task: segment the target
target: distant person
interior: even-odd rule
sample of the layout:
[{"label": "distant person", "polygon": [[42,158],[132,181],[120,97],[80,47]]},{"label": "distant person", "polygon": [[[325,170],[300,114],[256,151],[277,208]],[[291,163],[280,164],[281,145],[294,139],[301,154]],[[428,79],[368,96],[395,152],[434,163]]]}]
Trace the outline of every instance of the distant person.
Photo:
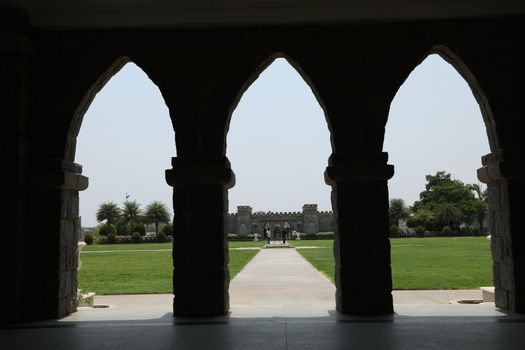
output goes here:
[{"label": "distant person", "polygon": [[265,232],[265,233],[267,240],[267,244],[270,244],[271,234],[270,230],[267,228]]}]

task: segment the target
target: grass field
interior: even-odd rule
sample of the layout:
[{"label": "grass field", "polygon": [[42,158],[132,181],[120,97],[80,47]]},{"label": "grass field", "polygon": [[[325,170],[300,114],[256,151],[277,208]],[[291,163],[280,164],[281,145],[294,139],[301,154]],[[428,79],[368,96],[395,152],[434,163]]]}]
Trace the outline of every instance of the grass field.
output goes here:
[{"label": "grass field", "polygon": [[[393,281],[394,289],[461,289],[492,285],[490,247],[490,242],[483,237],[460,237],[456,238],[427,238],[391,239]],[[82,268],[79,272],[79,282],[80,288],[100,294],[172,293],[171,243],[153,244],[142,244],[94,245],[85,248],[81,254]],[[333,240],[320,240],[312,241],[302,240],[290,242],[295,246],[315,246],[319,248],[298,250],[309,262],[333,281],[335,266],[332,249]],[[257,254],[258,250],[230,250],[230,273],[231,279]],[[230,242],[230,248],[249,247],[263,247],[264,241],[257,242]]]},{"label": "grass field", "polygon": [[[493,285],[491,268],[490,243],[485,237],[453,237],[451,238],[433,238],[391,239],[393,285],[394,289],[455,289],[474,288]],[[302,255],[319,270],[334,281],[334,264],[332,247],[333,241],[301,241],[292,243],[296,245],[310,245],[319,246],[319,249],[298,250]]]},{"label": "grass field", "polygon": [[[79,273],[79,288],[88,291],[94,291],[98,294],[139,294],[172,293],[172,274],[171,243],[149,243],[143,244],[95,245],[86,247],[81,253],[82,267]],[[232,279],[256,254],[258,250],[230,250],[230,258],[229,271]],[[249,242],[232,242],[229,247],[254,246],[244,244]]]}]

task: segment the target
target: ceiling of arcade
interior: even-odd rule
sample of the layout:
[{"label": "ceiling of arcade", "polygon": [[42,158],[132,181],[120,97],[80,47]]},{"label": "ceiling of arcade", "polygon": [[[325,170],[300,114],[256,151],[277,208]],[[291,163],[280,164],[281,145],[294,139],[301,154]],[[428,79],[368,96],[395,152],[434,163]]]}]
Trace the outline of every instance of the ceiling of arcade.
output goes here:
[{"label": "ceiling of arcade", "polygon": [[525,2],[514,0],[335,0],[154,0],[85,0],[81,1],[61,0],[3,0],[2,3],[24,8],[28,11],[31,24],[35,26],[51,27],[55,26],[74,27],[152,27],[194,25],[222,25],[279,24],[351,21],[386,21],[470,17],[501,16],[525,14]]}]

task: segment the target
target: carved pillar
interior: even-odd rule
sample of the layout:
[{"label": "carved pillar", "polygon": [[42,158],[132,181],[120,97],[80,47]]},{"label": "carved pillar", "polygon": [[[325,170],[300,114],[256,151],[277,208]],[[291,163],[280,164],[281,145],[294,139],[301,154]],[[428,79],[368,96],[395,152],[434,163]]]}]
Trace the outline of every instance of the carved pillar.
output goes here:
[{"label": "carved pillar", "polygon": [[376,153],[332,154],[325,175],[326,183],[332,186],[332,204],[337,225],[334,244],[334,254],[336,262],[336,307],[338,311],[347,314],[388,314],[393,313],[391,270],[390,263],[390,244],[388,236],[388,192],[387,181],[394,173],[393,166],[387,164],[388,153],[378,152]]},{"label": "carved pillar", "polygon": [[207,158],[176,157],[172,159],[172,169],[166,171],[166,179],[169,185],[173,186],[173,204],[174,210],[173,233],[173,282],[174,294],[173,309],[176,316],[198,317],[224,315],[229,311],[229,300],[228,243],[226,230],[228,203],[227,190],[235,184],[235,177],[227,157],[216,156]]},{"label": "carved pillar", "polygon": [[523,235],[523,219],[525,191],[525,167],[523,161],[525,155],[506,152],[496,152],[482,157],[482,167],[477,172],[479,180],[487,184],[489,199],[489,231],[491,235],[491,247],[493,262],[493,274],[495,289],[495,302],[497,307],[508,311],[525,313],[525,235]]}]

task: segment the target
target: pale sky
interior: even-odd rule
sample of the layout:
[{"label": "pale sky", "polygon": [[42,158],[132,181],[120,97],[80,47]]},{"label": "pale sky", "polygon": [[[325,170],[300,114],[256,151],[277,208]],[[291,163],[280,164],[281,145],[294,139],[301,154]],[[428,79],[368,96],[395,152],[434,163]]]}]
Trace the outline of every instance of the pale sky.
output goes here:
[{"label": "pale sky", "polygon": [[[283,59],[278,59],[268,67],[245,93],[233,115],[227,140],[227,154],[237,178],[236,186],[229,191],[229,212],[235,212],[238,205],[251,205],[255,211],[300,211],[304,203],[318,203],[320,210],[331,210],[330,189],[324,182],[323,175],[331,149],[326,121],[322,111],[309,87],[295,70]],[[136,65],[129,63],[111,79],[94,100],[84,118],[77,145],[76,162],[84,166],[84,174],[90,178],[90,187],[80,194],[80,211],[84,227],[97,225],[95,214],[99,205],[105,201],[123,202],[127,193],[144,206],[154,200],[161,200],[171,209],[171,189],[164,180],[164,170],[170,167],[171,157],[176,155],[173,130],[167,109],[158,89]],[[453,68],[436,55],[432,55],[416,68],[398,92],[391,106],[384,148],[390,155],[389,163],[395,165],[396,173],[389,183],[390,198],[402,198],[410,205],[419,198],[419,193],[424,189],[425,175],[444,169],[466,183],[477,183],[475,172],[480,165],[480,156],[489,153],[486,133],[479,109],[466,83]]]}]

